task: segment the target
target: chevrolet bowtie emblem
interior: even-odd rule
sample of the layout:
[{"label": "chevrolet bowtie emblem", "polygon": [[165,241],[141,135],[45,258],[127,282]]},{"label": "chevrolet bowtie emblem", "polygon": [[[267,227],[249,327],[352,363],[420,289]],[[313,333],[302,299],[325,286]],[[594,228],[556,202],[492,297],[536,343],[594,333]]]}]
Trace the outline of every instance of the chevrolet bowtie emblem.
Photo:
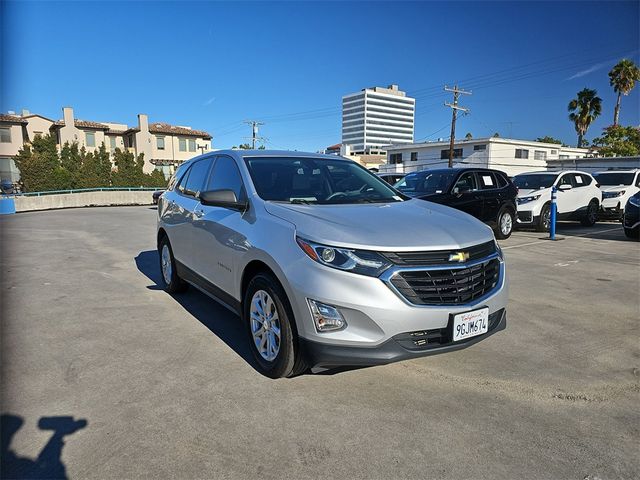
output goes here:
[{"label": "chevrolet bowtie emblem", "polygon": [[452,262],[457,262],[461,263],[465,262],[469,259],[470,255],[468,252],[457,252],[449,255],[449,261]]}]

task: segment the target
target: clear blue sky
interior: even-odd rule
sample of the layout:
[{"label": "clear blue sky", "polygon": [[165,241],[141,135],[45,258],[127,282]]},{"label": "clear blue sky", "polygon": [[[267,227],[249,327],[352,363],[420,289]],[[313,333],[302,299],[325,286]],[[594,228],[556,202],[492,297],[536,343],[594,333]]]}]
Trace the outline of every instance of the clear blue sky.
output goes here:
[{"label": "clear blue sky", "polygon": [[[607,71],[624,55],[638,62],[639,2],[396,2],[138,2],[2,3],[2,111],[26,109],[57,119],[64,105],[74,106],[77,118],[135,124],[137,113],[148,113],[151,119],[208,130],[214,137],[214,147],[222,148],[243,142],[250,129],[240,121],[253,118],[267,123],[260,132],[269,139],[267,147],[314,151],[340,141],[340,97],[369,86],[395,84],[417,98],[416,139],[447,137],[451,111],[441,104],[450,97],[442,92],[442,85],[457,82],[474,93],[463,99],[472,112],[459,120],[458,137],[470,132],[476,137],[499,134],[523,139],[552,135],[574,145],[577,139],[566,110],[568,101],[583,87],[595,88],[603,99],[603,114],[586,134],[590,140],[612,121],[615,95],[608,83]],[[640,86],[623,100],[621,123],[639,125]]]}]

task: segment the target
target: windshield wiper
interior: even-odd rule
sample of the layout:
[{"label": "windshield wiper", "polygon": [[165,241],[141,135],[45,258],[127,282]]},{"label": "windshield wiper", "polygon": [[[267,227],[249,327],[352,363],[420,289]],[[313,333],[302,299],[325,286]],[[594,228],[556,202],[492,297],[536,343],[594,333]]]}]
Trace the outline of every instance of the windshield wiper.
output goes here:
[{"label": "windshield wiper", "polygon": [[316,203],[305,199],[299,198],[294,198],[296,199],[291,199],[290,202],[292,204],[302,204],[309,205],[314,203]]}]

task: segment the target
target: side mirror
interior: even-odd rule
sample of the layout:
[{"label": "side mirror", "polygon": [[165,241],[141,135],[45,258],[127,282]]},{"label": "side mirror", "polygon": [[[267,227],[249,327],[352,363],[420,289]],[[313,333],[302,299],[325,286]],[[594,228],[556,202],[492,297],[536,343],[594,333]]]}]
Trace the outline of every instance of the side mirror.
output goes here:
[{"label": "side mirror", "polygon": [[214,190],[201,192],[198,197],[201,203],[208,206],[216,206],[229,209],[241,211],[245,211],[248,206],[248,202],[244,201],[239,201],[236,196],[234,191],[227,189],[221,189],[219,190]]},{"label": "side mirror", "polygon": [[563,184],[558,187],[559,192],[560,191],[567,191],[572,189],[572,185],[567,184]]}]

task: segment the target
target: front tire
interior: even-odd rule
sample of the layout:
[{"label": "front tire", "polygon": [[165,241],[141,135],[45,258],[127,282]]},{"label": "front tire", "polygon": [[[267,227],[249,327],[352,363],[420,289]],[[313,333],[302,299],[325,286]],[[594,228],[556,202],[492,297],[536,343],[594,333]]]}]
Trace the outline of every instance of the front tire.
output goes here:
[{"label": "front tire", "polygon": [[271,273],[263,272],[257,274],[250,282],[245,292],[243,304],[243,319],[247,330],[250,343],[250,348],[258,366],[259,371],[266,376],[273,378],[291,377],[300,374],[306,370],[303,353],[299,349],[294,317],[290,304],[285,292],[276,278]]},{"label": "front tire", "polygon": [[495,231],[495,235],[497,239],[506,239],[510,237],[513,231],[514,224],[515,220],[515,215],[509,208],[505,208],[498,214],[497,221],[497,226]]},{"label": "front tire", "polygon": [[176,264],[168,237],[165,236],[161,239],[158,247],[161,273],[162,285],[165,291],[171,294],[184,292],[188,288],[188,284],[179,277],[177,273]]},{"label": "front tire", "polygon": [[591,200],[587,208],[586,214],[582,217],[580,221],[583,226],[592,226],[597,222],[598,209],[599,205],[597,200]]},{"label": "front tire", "polygon": [[537,231],[542,232],[548,232],[550,228],[551,218],[551,212],[549,204],[545,204],[542,208],[538,219],[536,227]]}]

